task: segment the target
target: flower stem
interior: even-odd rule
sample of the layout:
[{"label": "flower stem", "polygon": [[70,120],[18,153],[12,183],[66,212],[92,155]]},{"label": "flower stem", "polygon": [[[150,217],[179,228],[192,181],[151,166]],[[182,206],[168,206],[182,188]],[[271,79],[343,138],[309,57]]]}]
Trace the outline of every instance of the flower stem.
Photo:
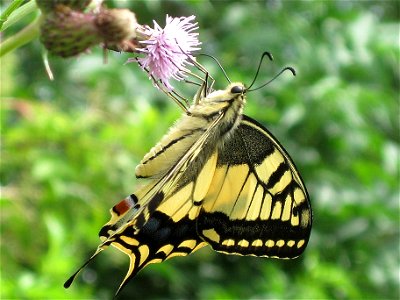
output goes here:
[{"label": "flower stem", "polygon": [[39,35],[40,27],[42,16],[38,16],[34,21],[19,32],[10,37],[0,44],[0,57],[1,57],[7,53],[31,41],[37,37]]}]

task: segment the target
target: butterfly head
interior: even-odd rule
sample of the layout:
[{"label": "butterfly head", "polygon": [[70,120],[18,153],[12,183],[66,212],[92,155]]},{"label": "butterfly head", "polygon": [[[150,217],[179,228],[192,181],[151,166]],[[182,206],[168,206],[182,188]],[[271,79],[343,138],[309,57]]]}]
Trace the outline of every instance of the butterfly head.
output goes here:
[{"label": "butterfly head", "polygon": [[246,101],[246,97],[245,97],[248,90],[243,83],[238,82],[234,82],[229,84],[225,91],[224,91],[226,95],[229,95],[229,100],[230,98],[232,102],[236,102],[241,105],[244,105]]},{"label": "butterfly head", "polygon": [[233,95],[243,95],[245,94],[247,90],[243,84],[241,83],[233,83],[229,85],[230,93]]},{"label": "butterfly head", "polygon": [[211,102],[216,103],[225,102],[229,104],[233,102],[240,102],[244,104],[245,100],[245,95],[247,91],[247,89],[244,84],[239,82],[234,82],[236,83],[230,83],[227,87],[227,88],[220,90],[215,90],[202,99],[203,104],[204,103],[209,103]]}]

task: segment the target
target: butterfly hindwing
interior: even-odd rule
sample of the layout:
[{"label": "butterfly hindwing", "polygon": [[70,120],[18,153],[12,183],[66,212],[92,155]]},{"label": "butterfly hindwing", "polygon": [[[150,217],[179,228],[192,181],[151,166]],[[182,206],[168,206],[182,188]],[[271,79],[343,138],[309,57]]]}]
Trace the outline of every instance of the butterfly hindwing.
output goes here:
[{"label": "butterfly hindwing", "polygon": [[113,235],[109,236],[110,229],[105,225],[99,233],[106,241],[105,245],[112,245],[129,256],[130,260],[129,269],[119,289],[120,291],[127,282],[137,274],[142,269],[149,264],[154,263],[158,263],[175,256],[184,256],[189,254],[204,246],[205,244],[202,238],[198,236],[196,228],[196,221],[200,208],[199,206],[195,206],[191,200],[192,196],[195,192],[193,183],[190,183],[163,200],[161,204],[153,211],[150,217],[140,230],[131,224],[127,224],[123,229],[113,233]]},{"label": "butterfly hindwing", "polygon": [[[152,263],[158,263],[175,256],[185,256],[206,245],[204,241],[197,233],[196,222],[202,200],[209,190],[217,162],[217,153],[213,154],[206,161],[198,172],[187,170],[179,173],[179,184],[174,185],[175,189],[170,189],[164,194],[163,190],[158,190],[155,194],[157,199],[150,199],[145,209],[150,213],[148,218],[138,230],[137,221],[143,213],[137,213],[141,207],[142,199],[158,186],[157,180],[149,182],[149,184],[123,200],[111,209],[111,220],[101,229],[100,234],[104,246],[112,245],[130,257],[130,264],[128,272],[119,289],[119,290],[145,266]],[[194,161],[188,160],[195,164],[197,155],[193,155]],[[195,147],[189,152],[195,152]],[[128,221],[132,218],[130,214],[135,222]],[[153,208],[148,206],[155,205]]]},{"label": "butterfly hindwing", "polygon": [[302,253],[307,244],[311,227],[311,209],[306,189],[290,157],[271,134],[262,126],[247,116],[243,116],[241,123],[219,152],[217,166],[210,189],[204,200],[197,222],[198,233],[217,251],[234,254],[290,258],[296,257]]},{"label": "butterfly hindwing", "polygon": [[129,256],[130,260],[129,270],[120,286],[119,290],[144,267],[152,263],[159,263],[175,256],[184,256],[189,254],[204,246],[204,241],[196,234],[196,221],[187,214],[181,219],[177,221],[172,220],[169,215],[156,210],[140,231],[136,232],[134,227],[128,226],[121,234],[117,234],[111,245],[117,248]]}]

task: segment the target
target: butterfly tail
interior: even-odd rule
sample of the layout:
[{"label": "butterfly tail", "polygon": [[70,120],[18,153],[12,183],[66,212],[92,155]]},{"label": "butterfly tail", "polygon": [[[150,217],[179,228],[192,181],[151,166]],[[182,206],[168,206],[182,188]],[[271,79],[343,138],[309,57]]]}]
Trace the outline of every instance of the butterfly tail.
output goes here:
[{"label": "butterfly tail", "polygon": [[114,296],[114,299],[116,299],[121,290],[122,290],[129,281],[131,279],[146,265],[138,266],[136,264],[136,255],[132,254],[128,255],[130,259],[130,262],[128,271],[125,277],[121,283],[119,287]]},{"label": "butterfly tail", "polygon": [[79,273],[101,252],[108,246],[100,245],[92,256],[68,279],[64,284],[64,288],[68,289],[76,278]]}]

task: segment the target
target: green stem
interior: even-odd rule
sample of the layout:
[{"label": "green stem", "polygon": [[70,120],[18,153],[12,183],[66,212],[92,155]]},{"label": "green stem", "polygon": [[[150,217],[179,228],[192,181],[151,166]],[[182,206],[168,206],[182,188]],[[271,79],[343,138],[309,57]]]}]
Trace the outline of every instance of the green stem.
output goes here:
[{"label": "green stem", "polygon": [[2,27],[4,22],[7,21],[9,15],[21,5],[24,0],[14,0],[6,9],[1,15],[0,20],[0,30]]},{"label": "green stem", "polygon": [[32,0],[25,4],[20,7],[21,3],[24,0],[14,0],[10,6],[2,13],[0,21],[0,31],[3,31],[10,26],[22,19],[22,18],[36,10],[38,10],[36,5],[36,1]]},{"label": "green stem", "polygon": [[0,57],[4,56],[7,53],[26,44],[34,39],[38,36],[39,36],[40,26],[41,21],[42,17],[38,16],[34,21],[19,32],[10,37],[0,44]]}]

